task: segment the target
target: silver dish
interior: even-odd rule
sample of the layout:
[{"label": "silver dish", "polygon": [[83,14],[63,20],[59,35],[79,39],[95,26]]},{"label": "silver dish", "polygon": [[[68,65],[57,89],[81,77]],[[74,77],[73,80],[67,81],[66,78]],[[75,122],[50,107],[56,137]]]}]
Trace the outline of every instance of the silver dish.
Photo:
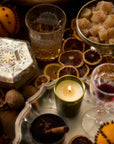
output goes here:
[{"label": "silver dish", "polygon": [[[60,116],[65,122],[69,129],[68,133],[66,133],[64,142],[63,144],[69,143],[68,142],[73,136],[81,134],[87,136],[87,135],[83,129],[81,123],[81,118],[85,111],[93,107],[93,104],[90,103],[85,100],[85,97],[84,100],[83,101],[78,115],[72,118],[69,118],[65,117],[57,111],[56,103],[55,100],[55,96],[53,91],[53,87],[55,83],[56,80],[53,81],[47,84],[43,84],[41,88],[37,93],[27,100],[26,104],[24,108],[20,113],[17,118],[15,124],[15,137],[13,141],[13,144],[33,144],[31,136],[29,130],[29,128],[31,124],[35,118],[42,114],[49,113],[55,114]],[[86,97],[89,96],[89,90],[87,85],[85,96]]]},{"label": "silver dish", "polygon": [[[86,4],[82,6],[78,13],[76,17],[76,26],[77,32],[80,37],[86,44],[90,45],[92,49],[96,49],[100,50],[103,54],[108,53],[114,55],[114,44],[107,44],[97,43],[90,40],[85,36],[84,35],[81,31],[78,25],[78,20],[80,17],[80,15],[83,10],[83,9],[87,7],[87,8],[93,6],[97,4],[97,2],[102,1],[102,0],[93,0],[86,3]],[[114,5],[114,1],[112,0],[108,0],[108,3],[109,1],[112,2]],[[103,0],[105,1],[107,1],[107,0]]]}]

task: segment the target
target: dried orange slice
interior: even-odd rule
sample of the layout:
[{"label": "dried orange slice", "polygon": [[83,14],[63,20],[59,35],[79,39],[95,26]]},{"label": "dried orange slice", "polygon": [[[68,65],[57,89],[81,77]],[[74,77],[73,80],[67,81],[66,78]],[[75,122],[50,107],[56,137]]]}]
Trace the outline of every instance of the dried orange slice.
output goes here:
[{"label": "dried orange slice", "polygon": [[114,56],[113,56],[110,54],[105,54],[104,56],[103,54],[102,63],[114,63]]},{"label": "dried orange slice", "polygon": [[82,78],[87,77],[85,76],[89,76],[88,75],[90,71],[90,70],[87,64],[84,63],[80,68],[78,68],[79,73],[79,77]]},{"label": "dried orange slice", "polygon": [[71,28],[74,30],[72,31],[76,31],[76,18],[72,18],[71,21]]},{"label": "dried orange slice", "polygon": [[83,41],[79,36],[76,29],[76,18],[73,18],[71,21],[71,27],[73,30],[73,34],[76,39],[80,41]]},{"label": "dried orange slice", "polygon": [[61,65],[58,63],[49,63],[51,64],[47,64],[44,68],[43,74],[44,72],[44,74],[49,76],[51,81],[52,80],[53,80],[57,78],[57,72],[60,67],[61,69]]},{"label": "dried orange slice", "polygon": [[100,63],[102,59],[102,55],[99,51],[91,49],[89,49],[85,51],[83,55],[84,55],[84,59],[85,63],[87,63],[89,65],[96,65]]},{"label": "dried orange slice", "polygon": [[69,37],[72,37],[73,35],[73,29],[72,31],[71,27],[67,28],[64,30],[64,33],[63,38],[66,39]]},{"label": "dried orange slice", "polygon": [[58,61],[61,65],[65,66],[63,65],[71,65],[77,67],[81,67],[83,64],[84,63],[83,58],[83,53],[81,51],[77,50],[70,50],[68,51],[63,52],[59,55],[58,60]]},{"label": "dried orange slice", "polygon": [[79,36],[76,30],[75,32],[74,30],[73,34],[76,39],[82,42],[84,41],[79,37]]},{"label": "dried orange slice", "polygon": [[35,81],[34,84],[38,89],[40,88],[43,83],[47,83],[50,82],[50,77],[47,75],[41,74],[43,75],[38,76]]},{"label": "dried orange slice", "polygon": [[66,66],[64,66],[59,69],[57,73],[57,77],[59,77],[69,74],[69,75],[73,75],[79,77],[79,73],[77,69],[78,68],[73,67],[75,66],[68,65]]},{"label": "dried orange slice", "polygon": [[83,42],[78,41],[75,37],[70,37],[66,39],[65,39],[63,43],[62,49],[63,51],[74,50],[79,50],[83,52],[84,51],[85,43]]}]

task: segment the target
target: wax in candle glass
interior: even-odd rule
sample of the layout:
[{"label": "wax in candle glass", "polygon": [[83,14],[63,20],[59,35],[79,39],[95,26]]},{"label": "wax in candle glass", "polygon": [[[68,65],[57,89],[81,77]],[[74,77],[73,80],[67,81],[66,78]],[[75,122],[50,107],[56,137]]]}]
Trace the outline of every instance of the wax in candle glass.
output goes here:
[{"label": "wax in candle glass", "polygon": [[58,79],[56,83],[55,84],[54,88],[54,92],[56,96],[56,102],[58,110],[64,114],[69,117],[72,117],[76,115],[79,110],[79,108],[81,104],[85,91],[85,84],[81,81],[82,80],[74,76],[69,75],[65,75],[67,76],[64,76]]}]

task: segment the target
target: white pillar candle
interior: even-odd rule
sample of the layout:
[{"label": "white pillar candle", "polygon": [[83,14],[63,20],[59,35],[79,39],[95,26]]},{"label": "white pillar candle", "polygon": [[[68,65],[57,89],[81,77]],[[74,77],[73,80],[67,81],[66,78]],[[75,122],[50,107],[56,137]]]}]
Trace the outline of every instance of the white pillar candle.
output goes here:
[{"label": "white pillar candle", "polygon": [[64,101],[71,102],[75,101],[81,98],[83,94],[83,90],[81,85],[77,82],[73,80],[63,80],[56,88],[56,93],[59,98]]}]

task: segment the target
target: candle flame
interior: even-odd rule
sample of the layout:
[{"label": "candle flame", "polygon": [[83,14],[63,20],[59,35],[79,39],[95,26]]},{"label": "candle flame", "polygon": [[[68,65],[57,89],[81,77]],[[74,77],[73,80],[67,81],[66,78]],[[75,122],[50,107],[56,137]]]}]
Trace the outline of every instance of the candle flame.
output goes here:
[{"label": "candle flame", "polygon": [[71,92],[71,86],[68,86],[68,91]]}]

